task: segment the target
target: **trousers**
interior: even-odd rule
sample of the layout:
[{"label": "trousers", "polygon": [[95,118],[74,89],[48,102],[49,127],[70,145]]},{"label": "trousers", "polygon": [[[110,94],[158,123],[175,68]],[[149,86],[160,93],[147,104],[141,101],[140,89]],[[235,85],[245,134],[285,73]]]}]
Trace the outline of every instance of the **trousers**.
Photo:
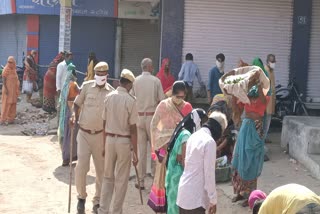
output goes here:
[{"label": "trousers", "polygon": [[78,162],[75,168],[75,182],[78,194],[78,199],[86,199],[87,195],[86,190],[86,176],[89,171],[90,167],[90,159],[92,155],[96,173],[96,177],[95,186],[96,190],[95,195],[93,199],[93,205],[100,204],[100,198],[101,192],[102,182],[104,167],[104,158],[102,154],[103,148],[103,133],[95,134],[90,134],[83,131],[79,130],[77,137],[78,146],[77,149]]},{"label": "trousers", "polygon": [[[127,190],[130,172],[131,164],[131,144],[129,138],[113,137],[107,136],[105,148],[105,167],[100,201],[101,201],[99,210],[98,211],[99,214],[123,214],[122,209]],[[112,198],[113,199],[113,203],[111,207]],[[110,211],[110,207],[114,208]]]},{"label": "trousers", "polygon": [[180,207],[179,210],[179,214],[205,214],[206,212],[206,210],[202,207],[197,208],[192,210],[186,210]]},{"label": "trousers", "polygon": [[[140,116],[139,119],[138,126],[137,124],[138,130],[138,155],[139,161],[137,166],[140,178],[140,184],[143,188],[144,184],[144,180],[146,176],[147,172],[147,163],[148,149],[148,145],[152,146],[151,145],[151,141],[150,126],[152,118],[152,116]],[[155,169],[155,162],[151,159],[150,158],[151,164],[151,174],[154,175]]]}]

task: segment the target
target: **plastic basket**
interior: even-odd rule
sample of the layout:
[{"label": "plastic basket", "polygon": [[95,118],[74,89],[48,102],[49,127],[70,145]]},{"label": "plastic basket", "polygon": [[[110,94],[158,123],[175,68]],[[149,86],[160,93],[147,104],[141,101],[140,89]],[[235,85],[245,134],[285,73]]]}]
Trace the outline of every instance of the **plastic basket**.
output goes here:
[{"label": "plastic basket", "polygon": [[231,180],[231,165],[226,165],[228,166],[216,168],[215,175],[216,173],[216,182],[226,182]]}]

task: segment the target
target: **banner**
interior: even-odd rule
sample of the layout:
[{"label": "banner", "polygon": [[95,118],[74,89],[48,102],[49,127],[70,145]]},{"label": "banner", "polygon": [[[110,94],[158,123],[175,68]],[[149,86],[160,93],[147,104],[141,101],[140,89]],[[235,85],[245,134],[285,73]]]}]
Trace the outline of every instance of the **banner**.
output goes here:
[{"label": "banner", "polygon": [[119,1],[118,14],[118,18],[137,19],[158,19],[160,14],[160,5],[159,1],[147,2],[139,2],[123,1]]},{"label": "banner", "polygon": [[[74,16],[83,16],[104,17],[114,17],[114,0],[72,0],[72,11]],[[18,14],[29,14],[50,15],[60,15],[60,0],[16,0],[16,8]]]},{"label": "banner", "polygon": [[72,8],[68,7],[60,7],[60,17],[59,42],[59,52],[66,51],[70,51],[71,49],[71,32],[72,14]]}]

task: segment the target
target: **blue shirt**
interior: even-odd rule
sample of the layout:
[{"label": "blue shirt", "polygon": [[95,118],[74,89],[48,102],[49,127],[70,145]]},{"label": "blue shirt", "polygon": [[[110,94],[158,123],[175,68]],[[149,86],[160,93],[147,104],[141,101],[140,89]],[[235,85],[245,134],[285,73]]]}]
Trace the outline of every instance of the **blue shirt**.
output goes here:
[{"label": "blue shirt", "polygon": [[187,83],[188,85],[188,86],[192,87],[193,86],[193,82],[196,76],[198,80],[200,85],[202,85],[202,82],[198,66],[192,61],[186,61],[182,66],[178,76],[178,79],[183,81]]},{"label": "blue shirt", "polygon": [[220,88],[219,84],[219,80],[223,75],[225,73],[220,73],[219,69],[215,66],[209,72],[208,86],[208,90],[210,91],[211,98],[218,94],[222,94],[221,88]]}]

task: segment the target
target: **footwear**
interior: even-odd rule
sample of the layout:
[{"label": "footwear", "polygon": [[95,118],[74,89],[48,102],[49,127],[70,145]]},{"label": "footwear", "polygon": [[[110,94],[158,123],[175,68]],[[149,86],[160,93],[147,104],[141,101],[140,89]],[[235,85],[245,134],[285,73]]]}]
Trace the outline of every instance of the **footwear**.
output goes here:
[{"label": "footwear", "polygon": [[142,190],[145,190],[145,187],[144,186],[140,186],[140,188],[138,184],[135,184],[135,188]]},{"label": "footwear", "polygon": [[248,207],[249,205],[248,200],[246,200],[240,204],[242,205],[240,206],[244,207]]},{"label": "footwear", "polygon": [[236,202],[244,199],[244,197],[239,194],[239,195],[236,196],[232,198],[232,202],[235,203]]},{"label": "footwear", "polygon": [[93,209],[92,209],[95,214],[98,214],[98,210],[100,206],[101,205],[97,204],[93,206]]},{"label": "footwear", "polygon": [[87,200],[83,199],[78,199],[77,209],[78,213],[79,214],[84,214],[85,212],[85,201]]},{"label": "footwear", "polygon": [[64,167],[69,166],[69,161],[63,161],[62,166]]}]

